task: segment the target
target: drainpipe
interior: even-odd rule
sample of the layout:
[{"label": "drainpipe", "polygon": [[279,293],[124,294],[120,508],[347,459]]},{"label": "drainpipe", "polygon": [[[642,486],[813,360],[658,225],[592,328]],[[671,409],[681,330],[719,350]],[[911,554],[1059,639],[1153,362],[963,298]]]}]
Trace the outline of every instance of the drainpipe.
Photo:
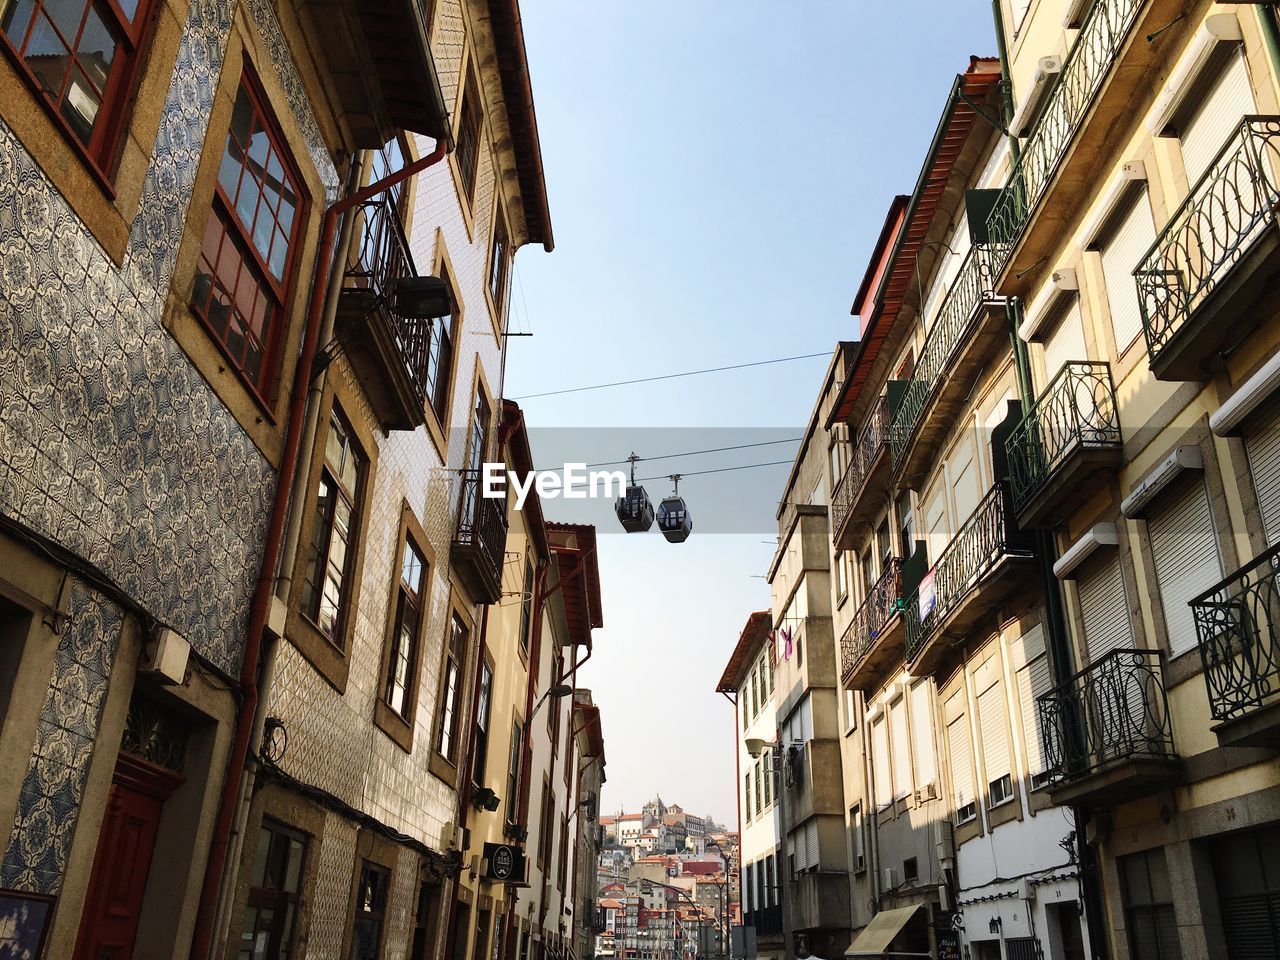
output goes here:
[{"label": "drainpipe", "polygon": [[[735,769],[735,787],[738,842],[740,904],[742,900],[742,895],[745,890],[744,837],[742,826],[742,811],[743,799],[739,786],[742,782],[740,773],[741,749],[739,738],[739,721],[736,696],[731,696],[728,692],[720,691],[733,710],[732,728],[734,747]],[[727,942],[723,948],[726,955],[732,958],[732,952]],[[742,925],[745,929],[745,914],[742,919]],[[770,770],[767,775],[772,778],[773,774]],[[724,910],[727,916],[727,902]],[[726,872],[726,885],[729,877]],[[766,876],[766,890],[768,885]]]},{"label": "drainpipe", "polygon": [[1273,74],[1273,82],[1280,83],[1280,25],[1275,7],[1269,4],[1257,3],[1256,7],[1261,31],[1266,45]]},{"label": "drainpipe", "polygon": [[[304,510],[302,493],[306,482],[306,469],[297,472],[291,497],[275,591],[275,596],[287,603]],[[268,634],[264,639],[259,687],[261,691],[249,741],[250,745],[261,743],[280,644],[279,638]],[[227,862],[238,863],[243,848],[245,826],[256,781],[257,764],[247,767],[231,838]],[[213,934],[213,956],[220,956],[225,946],[233,901],[235,869],[224,872]],[[314,376],[308,393],[300,451],[307,452],[313,450],[318,421],[323,378]],[[332,339],[343,275],[341,271],[332,271],[318,341],[326,344]],[[349,209],[343,216],[335,252],[336,261],[348,262],[354,232],[355,212]],[[357,152],[344,193],[354,190],[363,181],[368,161],[368,151]]]},{"label": "drainpipe", "polygon": [[[1002,112],[1003,124],[1007,130],[1015,114],[1015,109],[1007,40],[1003,21],[1002,0],[992,0],[993,17],[998,57],[1001,73],[1000,87],[1002,102]],[[1008,139],[1013,165],[1017,165],[1020,159],[1020,144],[1017,137],[1009,132]]]},{"label": "drainpipe", "polygon": [[347,211],[442,160],[449,145],[442,139],[432,152],[383,179],[337,200],[324,214],[301,351],[290,396],[285,439],[259,574],[252,601],[239,680],[241,699],[233,741],[199,903],[193,939],[193,960],[209,960],[222,876],[227,863],[232,830],[259,699],[258,683],[263,636],[274,591],[274,579],[281,555],[290,494],[294,485],[300,460],[304,412],[332,271],[339,220]]}]

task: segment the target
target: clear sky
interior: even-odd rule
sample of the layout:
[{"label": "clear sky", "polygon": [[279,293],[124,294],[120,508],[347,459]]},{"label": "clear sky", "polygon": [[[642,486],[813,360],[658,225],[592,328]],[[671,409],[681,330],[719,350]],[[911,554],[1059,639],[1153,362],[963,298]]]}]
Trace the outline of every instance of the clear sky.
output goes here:
[{"label": "clear sky", "polygon": [[[994,55],[991,5],[983,0],[647,0],[526,0],[521,4],[557,250],[551,256],[531,247],[518,256],[512,328],[535,335],[512,340],[505,393],[511,397],[561,388],[823,351],[856,335],[850,305],[893,194],[911,192],[955,74],[967,68],[969,55]],[[596,633],[596,653],[579,678],[601,705],[608,765],[603,809],[633,808],[656,792],[692,811],[736,824],[733,723],[729,705],[713,690],[747,615],[770,603],[764,579],[778,531],[746,522],[747,533],[698,528],[707,506],[751,497],[758,514],[770,516],[782,492],[786,466],[688,478],[680,485],[695,518],[695,533],[684,545],[669,545],[656,533],[625,536],[601,513],[600,561],[606,628]],[[522,401],[540,468],[558,465],[566,432],[581,430],[582,458],[591,462],[700,449],[722,434],[726,444],[801,435],[828,361],[812,360],[660,383]],[[641,477],[787,458],[794,447],[782,445],[641,466]],[[570,519],[564,500],[546,502],[550,519]],[[667,493],[666,480],[647,485],[655,497]]]}]

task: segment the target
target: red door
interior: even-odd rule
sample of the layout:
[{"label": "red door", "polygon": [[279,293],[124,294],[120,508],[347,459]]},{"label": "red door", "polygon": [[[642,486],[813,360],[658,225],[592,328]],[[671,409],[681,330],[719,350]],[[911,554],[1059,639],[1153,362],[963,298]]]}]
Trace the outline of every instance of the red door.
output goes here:
[{"label": "red door", "polygon": [[182,776],[122,752],[116,769],[106,815],[102,826],[76,947],[75,960],[130,960],[139,923],[143,897],[164,801],[182,781]]}]

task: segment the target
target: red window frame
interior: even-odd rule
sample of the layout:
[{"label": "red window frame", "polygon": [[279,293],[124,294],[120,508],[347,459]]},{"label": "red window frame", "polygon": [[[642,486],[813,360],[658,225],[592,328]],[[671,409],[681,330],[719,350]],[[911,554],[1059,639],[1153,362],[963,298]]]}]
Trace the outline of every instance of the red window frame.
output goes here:
[{"label": "red window frame", "polygon": [[[135,0],[134,14],[130,18],[119,0],[84,0],[73,38],[45,10],[47,0],[32,0],[28,21],[17,42],[9,32],[10,24],[0,23],[0,45],[40,105],[86,163],[95,177],[109,192],[119,159],[119,146],[131,112],[132,93],[136,86],[139,68],[144,61],[143,51],[152,33],[157,6],[154,0]],[[40,23],[62,46],[68,54],[55,98],[25,59]],[[86,63],[78,54],[92,10],[116,44],[105,82],[100,89],[85,67]],[[78,71],[100,97],[88,140],[83,139],[62,112],[73,75]],[[6,13],[13,15],[20,7],[14,3]]]},{"label": "red window frame", "polygon": [[[202,238],[195,286],[192,292],[191,307],[243,383],[268,414],[278,381],[280,356],[303,231],[310,203],[301,174],[255,74],[246,66],[237,88],[236,107],[243,92],[249,103],[249,143],[241,144],[235,132],[235,109],[229,122],[208,218]],[[287,251],[278,277],[254,238],[262,215],[271,216],[269,234],[281,227],[285,204],[280,198],[274,211],[263,200],[262,182],[252,175],[250,161],[253,133],[260,126],[267,139],[268,152],[262,175],[268,175],[271,161],[279,161],[281,185],[293,188],[293,211],[282,233]],[[266,299],[259,330],[255,334],[253,316],[245,316],[238,296],[246,270],[258,295],[253,306]],[[230,144],[234,140],[241,154],[235,196],[230,196],[223,180],[223,168],[228,162]],[[258,196],[253,207],[253,223],[246,223],[239,205],[247,179],[253,179]],[[236,291],[229,291],[219,272],[227,245],[232,248],[231,256],[236,258]],[[247,347],[238,357],[228,342],[235,322],[240,326]],[[246,370],[247,348],[254,345],[261,346],[261,359],[256,371]],[[219,292],[229,303],[217,301],[230,310],[223,321],[213,318],[215,297]],[[210,247],[216,260],[210,261]]]}]

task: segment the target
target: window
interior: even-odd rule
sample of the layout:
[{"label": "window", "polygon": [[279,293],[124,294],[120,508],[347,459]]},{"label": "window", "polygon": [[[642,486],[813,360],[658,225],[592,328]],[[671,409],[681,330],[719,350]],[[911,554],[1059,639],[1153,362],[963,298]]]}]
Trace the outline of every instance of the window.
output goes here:
[{"label": "window", "polygon": [[1100,245],[1101,259],[1117,353],[1123,353],[1142,331],[1142,325],[1137,288],[1133,272],[1157,239],[1150,205],[1145,188],[1136,192],[1127,204],[1123,205],[1107,229],[1106,238]]},{"label": "window", "polygon": [[140,55],[152,19],[150,0],[114,2],[96,0],[22,0],[0,6],[0,26],[9,51],[38,88],[44,104],[103,173],[110,173],[118,155],[118,147],[130,107]]},{"label": "window", "polygon": [[552,846],[552,830],[553,826],[551,800],[552,802],[550,783],[544,778],[542,789],[542,801],[540,813],[540,829],[538,863],[540,868],[545,869],[550,861]]},{"label": "window", "polygon": [[773,803],[772,790],[773,765],[772,760],[773,755],[771,751],[765,751],[763,758],[763,796],[765,808],[769,808]]},{"label": "window", "polygon": [[461,312],[454,285],[448,268],[442,261],[438,269],[440,277],[448,289],[451,308],[450,313],[431,321],[430,339],[426,361],[426,375],[427,399],[438,421],[443,424],[448,412],[452,379],[454,344],[454,329]]},{"label": "window", "polygon": [[242,960],[284,960],[290,956],[293,948],[294,926],[306,849],[305,836],[295,831],[265,820],[260,830],[250,878],[250,888],[243,922],[239,955]]},{"label": "window", "polygon": [[[370,183],[378,182],[405,167],[405,151],[398,136],[388,141],[384,146],[371,152],[371,168],[369,178]],[[408,183],[406,179],[384,191],[384,196],[396,210],[402,222],[406,214],[404,198]]]},{"label": "window", "polygon": [[757,760],[755,764],[755,788],[754,793],[755,809],[755,813],[757,817],[761,816],[763,811],[762,791],[763,787],[762,782],[762,770],[761,761]]},{"label": "window", "polygon": [[337,409],[332,412],[325,448],[324,461],[317,489],[312,536],[302,594],[302,610],[330,640],[341,647],[343,630],[350,600],[351,571],[358,531],[357,505],[362,491],[366,462],[356,447],[350,432]]},{"label": "window", "polygon": [[487,754],[489,734],[491,723],[493,680],[493,669],[486,660],[481,665],[481,672],[477,706],[473,770],[473,782],[478,785],[484,785],[487,762]]},{"label": "window", "polygon": [[[1007,730],[1007,713],[1002,682],[998,679],[978,695],[978,720],[982,738],[983,766],[988,787],[988,805],[994,807],[1012,798],[1010,759]],[[997,670],[999,666],[998,660],[989,661]]]},{"label": "window", "polygon": [[753,718],[759,715],[760,709],[759,680],[759,665],[757,664],[752,670],[750,676],[750,680],[752,711],[751,714]]},{"label": "window", "polygon": [[944,711],[950,760],[952,785],[956,824],[962,824],[974,819],[977,815],[973,784],[972,752],[965,709],[965,692],[960,689],[946,700]]},{"label": "window", "polygon": [[916,683],[910,690],[910,712],[915,783],[917,789],[936,782],[936,752],[934,738],[933,711],[931,692],[929,681],[925,679]]},{"label": "window", "polygon": [[502,316],[510,271],[510,248],[505,219],[501,211],[499,201],[499,208],[495,213],[493,234],[491,243],[488,280],[489,290],[495,310]]},{"label": "window", "polygon": [[464,196],[469,206],[473,201],[480,156],[480,146],[483,116],[481,103],[473,74],[468,70],[459,112],[459,123],[455,138],[456,143],[454,154]]},{"label": "window", "polygon": [[417,646],[422,617],[422,586],[426,564],[420,552],[410,538],[406,536],[401,561],[391,646],[384,695],[386,704],[402,718],[408,719],[411,715],[413,690],[412,685],[418,653]]},{"label": "window", "polygon": [[871,720],[871,734],[874,787],[874,799],[877,810],[883,810],[892,804],[893,795],[890,773],[889,743],[887,726],[884,713],[880,712]]},{"label": "window", "polygon": [[282,330],[292,251],[301,232],[303,202],[293,161],[263,106],[264,101],[246,76],[241,80],[219,169],[212,210],[206,222],[190,304],[251,389],[264,402],[270,395]]},{"label": "window", "polygon": [[861,873],[866,869],[864,827],[861,807],[856,805],[850,809],[849,818],[849,824],[851,851],[851,861],[854,873]]},{"label": "window", "polygon": [[903,878],[904,882],[915,882],[918,878],[918,859],[915,857],[908,857],[903,862]]},{"label": "window", "polygon": [[1027,773],[1030,777],[1032,788],[1043,786],[1048,780],[1047,755],[1038,718],[1037,700],[1051,689],[1052,678],[1041,625],[1037,624],[1023,635],[1015,650],[1024,663],[1016,669],[1017,689],[1023,724],[1023,735],[1026,746]]},{"label": "window", "polygon": [[1151,850],[1120,857],[1118,863],[1130,953],[1134,960],[1180,960],[1181,955],[1178,937],[1178,930],[1164,848]]},{"label": "window", "polygon": [[380,956],[381,936],[390,876],[386,868],[368,861],[363,861],[357,891],[353,928],[351,960],[376,960]]},{"label": "window", "polygon": [[526,553],[524,568],[523,584],[521,604],[521,618],[519,638],[522,650],[527,653],[530,647],[533,616],[534,570],[532,557]]},{"label": "window", "polygon": [[905,697],[900,697],[891,704],[889,710],[889,724],[892,771],[893,799],[898,800],[910,794],[912,789],[907,716],[907,706]]},{"label": "window", "polygon": [[906,492],[898,499],[897,508],[899,520],[900,554],[904,559],[911,557],[915,548],[915,537],[910,493]]},{"label": "window", "polygon": [[847,598],[849,591],[848,585],[849,575],[849,564],[847,551],[837,549],[835,560],[835,576],[837,591],[837,603],[842,604]]},{"label": "window", "polygon": [[744,800],[743,805],[746,818],[749,822],[753,819],[751,797],[752,799],[751,783],[752,781],[750,769],[744,777]]},{"label": "window", "polygon": [[1154,562],[1171,658],[1197,648],[1198,642],[1196,625],[1190,601],[1215,585],[1223,575],[1204,477],[1193,473],[1173,489],[1164,493],[1147,514],[1147,531]]},{"label": "window", "polygon": [[461,714],[467,639],[469,632],[459,614],[453,613],[451,620],[444,667],[442,695],[440,699],[440,711],[439,728],[436,747],[438,754],[451,763],[456,763],[459,737],[458,725]]},{"label": "window", "polygon": [[523,740],[523,728],[520,722],[513,722],[509,756],[506,795],[506,811],[507,821],[512,824],[516,823],[518,811],[521,769],[524,745]]}]

